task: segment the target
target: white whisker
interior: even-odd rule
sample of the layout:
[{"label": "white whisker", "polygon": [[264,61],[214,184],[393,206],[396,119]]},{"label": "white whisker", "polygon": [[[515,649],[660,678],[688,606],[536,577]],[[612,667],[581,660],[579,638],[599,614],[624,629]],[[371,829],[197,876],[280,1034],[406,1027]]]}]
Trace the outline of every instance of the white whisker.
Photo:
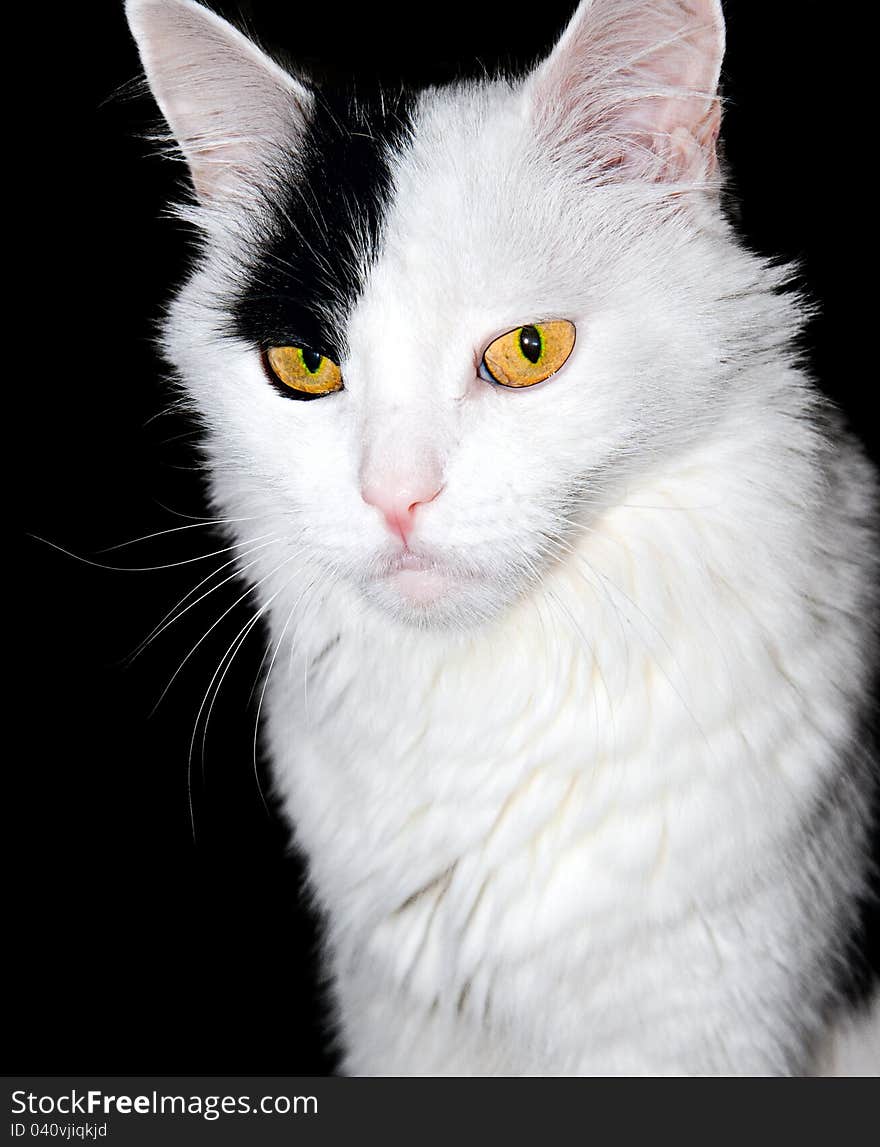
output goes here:
[{"label": "white whisker", "polygon": [[149,714],[152,716],[156,711],[186,664],[202,644],[233,609],[254,592],[267,580],[285,565],[294,555],[289,556],[262,577],[248,587],[220,616],[192,647],[185,656],[166,685]]},{"label": "white whisker", "polygon": [[[176,604],[143,640],[129,656],[127,661],[132,661],[143,653],[148,646],[167,629],[178,621],[188,612],[209,596],[230,582],[241,577],[260,560],[256,559],[241,565],[241,559],[257,551],[262,550],[277,543],[277,538],[270,539],[243,551],[214,570],[185,595]],[[183,608],[183,604],[204,585],[230,566],[236,566],[234,572],[206,591]]]}]

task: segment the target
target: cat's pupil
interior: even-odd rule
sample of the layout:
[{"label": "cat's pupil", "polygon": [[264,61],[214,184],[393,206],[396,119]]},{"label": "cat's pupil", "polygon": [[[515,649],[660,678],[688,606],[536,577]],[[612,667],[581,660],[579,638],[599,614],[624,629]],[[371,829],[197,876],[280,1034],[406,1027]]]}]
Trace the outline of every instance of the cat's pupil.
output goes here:
[{"label": "cat's pupil", "polygon": [[524,357],[534,364],[540,359],[542,351],[542,342],[541,335],[534,326],[528,325],[521,328],[519,340],[520,348]]},{"label": "cat's pupil", "polygon": [[301,352],[302,360],[303,364],[308,372],[312,374],[316,373],[322,361],[323,356],[311,349],[303,348]]}]

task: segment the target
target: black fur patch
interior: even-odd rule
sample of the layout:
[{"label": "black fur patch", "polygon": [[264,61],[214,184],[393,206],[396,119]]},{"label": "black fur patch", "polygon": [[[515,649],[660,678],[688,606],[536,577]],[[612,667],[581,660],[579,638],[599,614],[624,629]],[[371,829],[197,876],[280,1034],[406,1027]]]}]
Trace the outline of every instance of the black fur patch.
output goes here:
[{"label": "black fur patch", "polygon": [[392,193],[391,156],[405,146],[411,130],[414,95],[403,90],[392,95],[374,89],[368,92],[317,91],[314,110],[307,130],[290,161],[290,171],[279,171],[280,199],[268,199],[265,236],[245,273],[241,291],[232,304],[233,334],[262,348],[272,345],[305,345],[338,362],[345,355],[345,320],[363,288],[364,278],[379,250],[386,211]]}]

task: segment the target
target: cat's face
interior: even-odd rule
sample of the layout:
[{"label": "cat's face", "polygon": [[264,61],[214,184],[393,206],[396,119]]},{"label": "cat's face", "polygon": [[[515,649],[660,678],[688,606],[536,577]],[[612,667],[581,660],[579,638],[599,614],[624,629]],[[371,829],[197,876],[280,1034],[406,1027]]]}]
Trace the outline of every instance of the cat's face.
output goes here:
[{"label": "cat's face", "polygon": [[[660,29],[638,18],[638,5],[600,0],[581,9],[552,58],[523,82],[451,88],[393,101],[324,101],[270,69],[212,16],[209,29],[225,52],[250,53],[240,66],[248,73],[263,66],[261,99],[283,103],[277,135],[256,148],[246,107],[227,173],[200,136],[177,127],[202,195],[199,220],[208,233],[204,260],[173,306],[167,330],[167,350],[205,418],[216,497],[230,516],[266,519],[300,551],[312,577],[349,584],[362,598],[406,623],[466,626],[490,617],[526,591],[551,563],[565,560],[575,534],[668,451],[682,449],[722,403],[724,316],[712,301],[730,280],[729,250],[708,191],[685,190],[712,181],[720,32],[715,4],[669,5]],[[525,327],[547,335],[557,322],[577,332],[552,375],[532,385],[498,385],[482,360],[494,340]],[[622,112],[620,91],[607,81],[607,57],[655,40],[684,14],[699,31],[687,41],[688,85],[703,97],[660,99],[657,87],[683,83],[665,54],[646,78],[628,70],[624,90],[643,94]],[[299,362],[332,364],[330,393],[306,400],[273,377],[266,350],[287,345],[306,349]],[[155,13],[178,7],[198,22],[204,11],[182,0],[143,0],[131,8]],[[157,92],[173,127],[175,93],[188,76]],[[604,7],[617,23],[596,22]]]}]

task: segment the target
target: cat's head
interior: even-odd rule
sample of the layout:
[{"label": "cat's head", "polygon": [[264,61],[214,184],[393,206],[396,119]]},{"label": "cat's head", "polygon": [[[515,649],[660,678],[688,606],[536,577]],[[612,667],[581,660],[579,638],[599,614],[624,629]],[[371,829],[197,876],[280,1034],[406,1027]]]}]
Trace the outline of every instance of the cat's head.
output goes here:
[{"label": "cat's head", "polygon": [[731,311],[743,271],[719,213],[716,153],[723,26],[718,0],[583,0],[551,55],[526,77],[405,93],[319,91],[282,69],[231,26],[192,0],[128,0],[127,10],[153,92],[189,165],[198,202],[191,213],[206,237],[197,268],[170,309],[165,348],[205,421],[216,498],[231,515],[269,517],[329,583],[342,582],[401,621],[465,626],[491,616],[528,590],[549,563],[564,561],[574,535],[641,475],[690,443],[726,403],[732,346],[743,324]]}]

